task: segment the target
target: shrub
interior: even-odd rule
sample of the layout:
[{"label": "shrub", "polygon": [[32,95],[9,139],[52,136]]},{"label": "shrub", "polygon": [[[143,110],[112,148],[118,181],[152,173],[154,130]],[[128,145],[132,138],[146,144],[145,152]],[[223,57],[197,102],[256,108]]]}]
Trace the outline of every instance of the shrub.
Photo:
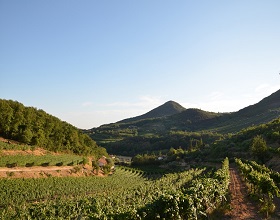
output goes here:
[{"label": "shrub", "polygon": [[82,164],[85,165],[89,162],[88,158],[83,157]]},{"label": "shrub", "polygon": [[46,163],[42,163],[41,166],[45,167],[49,166],[50,162],[44,162]]},{"label": "shrub", "polygon": [[59,162],[55,164],[57,165],[55,166],[63,166],[63,162]]},{"label": "shrub", "polygon": [[8,163],[7,162],[6,167],[10,168],[17,167],[17,163]]},{"label": "shrub", "polygon": [[73,166],[74,164],[73,160],[72,162],[68,163],[67,166]]},{"label": "shrub", "polygon": [[34,166],[34,162],[30,163],[26,163],[25,167],[26,165],[26,167],[30,167]]}]

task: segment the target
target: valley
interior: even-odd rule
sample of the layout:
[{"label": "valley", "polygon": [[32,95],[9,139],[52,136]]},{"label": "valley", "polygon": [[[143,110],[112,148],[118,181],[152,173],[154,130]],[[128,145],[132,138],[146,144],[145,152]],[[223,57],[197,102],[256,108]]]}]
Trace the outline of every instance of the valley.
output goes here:
[{"label": "valley", "polygon": [[223,1],[219,0],[140,1],[124,0],[119,1],[69,0],[49,1],[27,0],[0,0],[0,207],[0,220],[280,220],[280,31],[280,0]]},{"label": "valley", "polygon": [[87,130],[80,130],[47,114],[41,110],[37,110],[12,101],[0,100],[1,117],[0,126],[0,192],[2,196],[0,200],[0,217],[6,219],[159,219],[278,219],[280,209],[277,198],[279,194],[280,180],[280,120],[279,116],[280,104],[280,91],[277,92],[253,105],[232,113],[218,113],[208,112],[198,109],[186,109],[177,103],[170,101],[143,115]]},{"label": "valley", "polygon": [[[105,147],[110,154],[118,154],[130,156],[134,156],[139,153],[165,151],[172,147],[176,148],[180,147],[187,149],[191,147],[191,140],[198,141],[202,139],[205,145],[209,145],[217,140],[226,139],[228,135],[233,135],[247,128],[256,126],[270,122],[275,119],[279,118],[280,114],[280,90],[274,93],[255,104],[244,108],[236,112],[228,113],[219,113],[209,112],[198,109],[185,109],[179,104],[173,101],[169,101],[145,114],[137,117],[127,119],[114,123],[103,125],[99,127],[83,131],[90,136],[101,146]],[[168,142],[168,139],[181,139],[177,144],[175,140]]]}]

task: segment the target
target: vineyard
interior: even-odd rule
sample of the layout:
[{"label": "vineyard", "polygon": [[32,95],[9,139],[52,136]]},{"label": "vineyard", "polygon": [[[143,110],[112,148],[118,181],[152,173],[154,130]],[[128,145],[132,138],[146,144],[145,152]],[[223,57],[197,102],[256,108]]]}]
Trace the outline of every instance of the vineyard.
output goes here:
[{"label": "vineyard", "polygon": [[[0,167],[21,167],[44,166],[67,166],[65,165],[72,166],[84,162],[82,161],[86,159],[82,156],[73,154],[59,153],[61,154],[51,152],[26,145],[12,144],[5,143],[0,140]],[[36,151],[40,151],[38,156],[36,155]],[[10,154],[6,152],[17,152]]]},{"label": "vineyard", "polygon": [[152,178],[148,178],[150,174],[134,169],[127,169],[123,167],[116,168],[114,174],[105,178],[95,176],[74,178],[74,177],[49,178],[11,179],[1,179],[0,184],[0,201],[1,219],[159,219],[201,219],[206,218],[217,208],[224,204],[228,193],[229,175],[229,166],[228,159],[225,158],[220,169],[208,172],[204,169],[192,169],[182,172],[165,174],[160,177]]},{"label": "vineyard", "polygon": [[39,156],[29,155],[26,156],[24,155],[1,156],[0,159],[0,167],[11,167],[15,166],[20,167],[45,166],[59,166],[66,165],[71,166],[76,165],[82,162],[83,161],[83,157],[82,156],[74,155],[62,154],[64,155],[54,155],[48,154],[46,155]]},{"label": "vineyard", "polygon": [[274,198],[279,196],[280,177],[279,173],[269,169],[268,167],[259,164],[254,161],[243,161],[240,159],[236,158],[235,161],[241,174],[242,175],[250,190],[251,195],[255,196],[258,201],[260,202],[259,207],[260,205],[260,211],[266,213],[266,218],[270,214],[274,212],[276,207],[273,201]]},{"label": "vineyard", "polygon": [[223,215],[227,219],[242,219],[240,214],[234,212],[231,199],[239,201],[236,206],[240,206],[241,196],[243,205],[249,201],[245,198],[248,190],[252,201],[252,199],[258,203],[253,212],[249,206],[243,211],[241,207],[235,208],[248,218],[261,219],[260,214],[266,218],[278,215],[272,214],[277,208],[275,198],[279,196],[280,174],[254,161],[243,160],[236,158],[235,163],[243,180],[243,184],[246,183],[246,190],[242,191],[243,195],[237,194],[238,198],[234,198],[232,189],[229,193],[229,186],[233,184],[236,192],[236,180],[230,180],[230,176],[238,170],[229,169],[229,161],[226,157],[218,169],[210,168],[198,168],[172,173],[168,173],[156,169],[152,172],[151,168],[145,170],[129,167],[116,167],[113,173],[106,177],[91,176],[75,177],[23,178],[0,178],[0,219],[105,219],[203,219],[207,219]]}]

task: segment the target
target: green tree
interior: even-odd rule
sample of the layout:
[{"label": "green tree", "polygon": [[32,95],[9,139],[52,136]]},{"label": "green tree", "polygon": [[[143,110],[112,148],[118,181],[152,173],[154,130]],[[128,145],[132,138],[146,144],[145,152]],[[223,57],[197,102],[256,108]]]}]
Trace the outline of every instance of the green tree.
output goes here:
[{"label": "green tree", "polygon": [[4,137],[9,137],[10,132],[9,134],[11,128],[10,128],[12,120],[13,114],[13,110],[10,106],[8,102],[9,101],[0,100],[0,134],[6,136]]},{"label": "green tree", "polygon": [[46,113],[42,110],[38,110],[33,107],[26,107],[22,104],[16,101],[0,99],[0,135],[7,138],[23,142],[24,143],[39,146],[51,151],[60,151],[84,155],[95,155],[97,158],[107,154],[106,150],[105,148],[101,148],[87,135],[72,125]]},{"label": "green tree", "polygon": [[21,141],[25,143],[30,144],[32,139],[33,135],[32,131],[28,128],[26,129],[22,132],[21,139]]},{"label": "green tree", "polygon": [[132,158],[132,163],[135,165],[141,165],[143,162],[143,156],[139,154],[136,155],[136,156]]},{"label": "green tree", "polygon": [[259,135],[258,135],[254,137],[252,143],[251,147],[251,151],[253,154],[255,156],[260,160],[263,162],[266,156],[267,152],[267,145],[265,140]]},{"label": "green tree", "polygon": [[113,159],[111,158],[106,158],[106,163],[107,161],[108,165],[113,166],[114,164]]}]

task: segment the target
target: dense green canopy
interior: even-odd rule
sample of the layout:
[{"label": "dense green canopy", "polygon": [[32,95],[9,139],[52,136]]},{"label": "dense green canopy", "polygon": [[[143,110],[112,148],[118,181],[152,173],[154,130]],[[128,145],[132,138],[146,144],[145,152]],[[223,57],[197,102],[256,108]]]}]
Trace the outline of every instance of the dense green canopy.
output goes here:
[{"label": "dense green canopy", "polygon": [[39,110],[33,107],[26,107],[22,104],[16,101],[0,99],[0,135],[4,137],[22,142],[22,143],[39,146],[51,151],[56,151],[71,152],[71,153],[87,155],[93,154],[97,156],[106,154],[106,150],[97,146],[97,144],[87,135],[83,133],[78,129],[70,124],[59,119],[41,110]]}]

